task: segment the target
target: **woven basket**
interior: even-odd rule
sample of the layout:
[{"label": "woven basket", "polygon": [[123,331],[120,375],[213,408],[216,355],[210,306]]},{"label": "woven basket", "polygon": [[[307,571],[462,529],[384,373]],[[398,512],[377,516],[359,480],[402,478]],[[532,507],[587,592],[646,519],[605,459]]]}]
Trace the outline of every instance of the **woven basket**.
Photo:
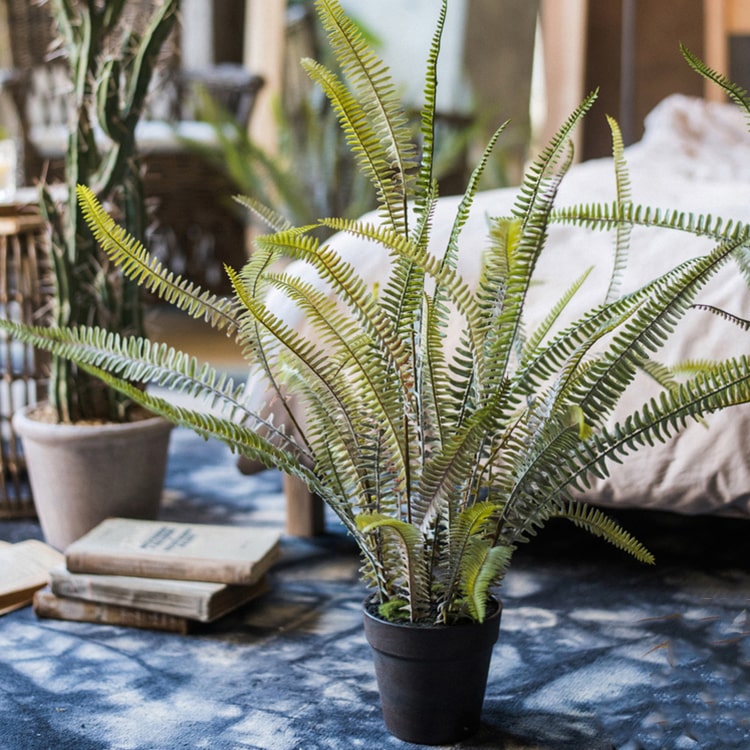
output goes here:
[{"label": "woven basket", "polygon": [[[48,378],[48,357],[9,337],[3,335],[0,339],[0,518],[29,517],[35,513],[20,442],[12,429],[11,420],[14,411],[46,397]],[[48,237],[44,224],[38,215],[25,215],[17,213],[15,209],[1,208],[0,213],[0,316],[29,324],[45,324],[49,319],[52,296]]]}]

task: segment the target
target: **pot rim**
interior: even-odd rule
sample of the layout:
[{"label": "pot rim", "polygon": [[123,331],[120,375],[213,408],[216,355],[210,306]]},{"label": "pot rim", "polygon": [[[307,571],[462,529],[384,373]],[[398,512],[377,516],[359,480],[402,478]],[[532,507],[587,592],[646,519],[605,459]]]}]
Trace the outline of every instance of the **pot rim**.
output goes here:
[{"label": "pot rim", "polygon": [[27,436],[33,439],[42,440],[47,436],[54,436],[54,441],[63,438],[82,438],[100,436],[104,434],[119,435],[126,435],[130,433],[157,433],[172,430],[174,426],[170,421],[159,415],[154,415],[135,421],[118,423],[112,422],[97,424],[65,424],[42,421],[33,418],[30,413],[47,403],[43,401],[22,407],[14,412],[12,419],[13,430],[22,438]]},{"label": "pot rim", "polygon": [[376,594],[372,594],[364,600],[362,607],[365,617],[374,622],[385,626],[410,630],[440,631],[450,629],[479,627],[486,626],[490,621],[501,618],[503,607],[502,600],[494,596],[489,597],[488,604],[494,605],[495,609],[487,614],[483,622],[468,620],[453,624],[433,623],[393,622],[385,619],[377,614]]}]

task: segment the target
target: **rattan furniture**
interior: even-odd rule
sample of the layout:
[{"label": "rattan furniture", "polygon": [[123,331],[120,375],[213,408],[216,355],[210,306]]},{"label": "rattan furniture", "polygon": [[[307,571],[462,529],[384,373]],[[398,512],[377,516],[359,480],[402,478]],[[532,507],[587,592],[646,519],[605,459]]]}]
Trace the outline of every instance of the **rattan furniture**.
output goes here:
[{"label": "rattan furniture", "polygon": [[[15,204],[0,206],[0,316],[27,323],[42,324],[47,321],[51,311],[50,260],[48,237],[43,221],[33,206],[24,208]],[[46,396],[48,372],[47,358],[26,345],[3,336],[0,340],[0,518],[26,517],[34,515],[34,507],[20,444],[12,428],[11,419],[17,409],[32,404]]]}]

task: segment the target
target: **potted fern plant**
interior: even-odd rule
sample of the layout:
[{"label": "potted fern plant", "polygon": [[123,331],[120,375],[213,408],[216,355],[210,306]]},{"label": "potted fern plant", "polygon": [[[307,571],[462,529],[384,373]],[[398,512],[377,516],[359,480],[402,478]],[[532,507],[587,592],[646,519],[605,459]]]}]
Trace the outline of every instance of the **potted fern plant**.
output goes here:
[{"label": "potted fern plant", "polygon": [[[498,129],[458,203],[451,232],[438,253],[429,244],[437,188],[432,174],[436,67],[448,0],[442,2],[427,67],[420,150],[415,145],[387,72],[336,0],[316,0],[342,74],[307,59],[303,66],[331,99],[360,167],[375,186],[380,215],[378,224],[332,218],[295,228],[274,212],[246,199],[271,226],[242,270],[228,269],[236,294],[230,300],[201,291],[168,271],[106,213],[90,187],[78,187],[83,217],[112,261],[158,296],[236,338],[251,367],[260,371],[268,383],[268,402],[295,427],[289,431],[263,411],[249,409],[245,390],[184,354],[136,337],[122,337],[98,328],[25,328],[4,320],[0,325],[13,335],[71,361],[150,410],[206,436],[217,437],[239,453],[299,478],[328,503],[361,549],[363,578],[372,591],[364,606],[365,628],[373,646],[386,725],[405,740],[437,744],[454,742],[477,729],[492,647],[498,634],[502,604],[494,595],[511,563],[513,550],[552,517],[565,517],[649,563],[651,553],[607,516],[575,499],[572,491],[625,455],[662,439],[692,418],[750,400],[750,368],[746,358],[706,365],[680,388],[669,388],[613,427],[607,420],[637,371],[664,342],[700,287],[726,262],[750,244],[749,229],[681,215],[668,220],[672,229],[713,236],[716,249],[659,277],[638,290],[595,307],[560,332],[550,330],[575,288],[554,305],[540,329],[525,338],[521,330],[525,302],[551,221],[607,227],[664,226],[663,214],[644,211],[627,201],[555,212],[555,195],[570,161],[569,134],[594,101],[588,96],[528,170],[510,217],[490,217],[479,283],[469,287],[457,271],[458,242]],[[391,275],[378,289],[365,285],[355,268],[315,235],[319,225],[367,239],[373,250],[391,258]],[[303,312],[315,340],[293,329],[267,300],[270,291],[281,292]],[[275,262],[288,257],[301,260],[327,284],[326,292]],[[207,400],[205,407],[170,402],[169,390]],[[615,170],[624,178],[621,141],[614,126]],[[450,325],[463,333],[454,347],[445,335]],[[137,388],[133,378],[159,385],[159,390]]]},{"label": "potted fern plant", "polygon": [[[154,9],[139,36],[131,30],[126,14],[137,9],[125,0],[103,3],[92,0],[50,0],[51,13],[68,66],[71,91],[63,190],[43,186],[39,204],[49,227],[54,278],[54,322],[60,327],[90,324],[125,334],[143,335],[143,306],[139,285],[127,279],[107,261],[77,210],[76,185],[87,183],[131,231],[142,237],[146,227],[145,204],[135,134],[159,52],[177,20],[178,0],[168,0]],[[147,415],[133,402],[63,357],[52,357],[48,402],[17,412],[13,426],[22,441],[36,508],[46,540],[61,549],[109,514],[154,517],[160,501],[171,425],[159,416]],[[112,477],[114,468],[123,473]]]}]

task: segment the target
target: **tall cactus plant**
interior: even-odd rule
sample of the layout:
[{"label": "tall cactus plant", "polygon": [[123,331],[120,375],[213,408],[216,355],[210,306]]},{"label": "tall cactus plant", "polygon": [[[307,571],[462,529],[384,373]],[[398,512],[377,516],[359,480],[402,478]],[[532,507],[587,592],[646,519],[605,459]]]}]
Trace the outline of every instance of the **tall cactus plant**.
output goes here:
[{"label": "tall cactus plant", "polygon": [[[164,0],[152,12],[141,34],[129,30],[123,16],[135,4],[128,0],[50,0],[50,7],[69,66],[72,89],[65,167],[66,198],[57,204],[46,187],[42,187],[42,209],[50,224],[56,289],[55,324],[61,326],[98,325],[109,330],[138,335],[143,333],[143,314],[139,287],[112,269],[84,223],[76,204],[76,185],[88,184],[135,236],[143,236],[146,222],[143,184],[135,142],[135,130],[140,119],[160,51],[176,22],[179,0]],[[121,396],[103,387],[102,383],[63,359],[53,359],[49,394],[59,421],[73,422],[85,419],[125,419],[126,406]]]}]

